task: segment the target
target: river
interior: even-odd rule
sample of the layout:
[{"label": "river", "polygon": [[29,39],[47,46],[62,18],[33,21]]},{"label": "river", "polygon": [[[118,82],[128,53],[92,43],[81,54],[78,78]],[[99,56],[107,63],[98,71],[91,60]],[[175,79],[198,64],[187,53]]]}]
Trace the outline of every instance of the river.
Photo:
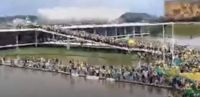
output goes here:
[{"label": "river", "polygon": [[79,78],[77,77],[73,78],[69,76],[61,74],[55,73],[46,72],[30,70],[26,69],[14,68],[10,67],[0,66],[0,97],[168,97],[169,91],[165,89],[162,89],[153,87],[137,85],[134,84],[122,83],[104,81],[94,80],[87,80],[83,78]]}]

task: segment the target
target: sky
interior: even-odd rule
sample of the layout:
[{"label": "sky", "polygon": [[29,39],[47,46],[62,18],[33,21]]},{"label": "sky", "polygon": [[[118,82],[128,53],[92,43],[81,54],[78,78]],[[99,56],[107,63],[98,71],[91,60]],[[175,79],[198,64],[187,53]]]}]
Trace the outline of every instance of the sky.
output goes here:
[{"label": "sky", "polygon": [[89,18],[100,17],[107,18],[116,17],[126,12],[132,12],[147,13],[156,16],[160,16],[164,15],[164,0],[1,0],[0,7],[0,16],[24,15],[37,15],[49,18],[50,19],[54,19],[59,18],[63,19],[64,18]]}]

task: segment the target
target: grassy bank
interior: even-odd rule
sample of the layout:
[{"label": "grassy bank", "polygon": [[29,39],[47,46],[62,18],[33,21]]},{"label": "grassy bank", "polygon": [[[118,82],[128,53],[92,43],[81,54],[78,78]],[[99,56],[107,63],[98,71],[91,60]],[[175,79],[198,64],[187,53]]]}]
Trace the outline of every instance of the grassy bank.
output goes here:
[{"label": "grassy bank", "polygon": [[[199,37],[200,35],[200,24],[175,24],[174,28],[174,32],[176,33],[174,33],[176,36],[187,37],[187,38],[192,36],[193,37]],[[162,26],[152,26],[154,27],[150,27],[150,30],[151,36],[157,37],[161,37],[162,39]],[[171,26],[167,26],[166,29],[165,33],[165,37],[171,37],[172,31],[172,30]]]},{"label": "grassy bank", "polygon": [[191,36],[195,37],[200,36],[200,25],[190,24],[191,25],[181,24],[176,24],[174,30],[175,30],[175,34],[179,36],[186,36],[190,37]]}]

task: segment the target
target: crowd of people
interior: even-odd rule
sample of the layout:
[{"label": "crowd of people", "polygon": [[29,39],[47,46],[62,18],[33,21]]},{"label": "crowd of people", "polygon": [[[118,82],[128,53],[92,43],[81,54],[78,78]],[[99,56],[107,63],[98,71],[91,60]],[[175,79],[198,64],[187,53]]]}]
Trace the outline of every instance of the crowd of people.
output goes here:
[{"label": "crowd of people", "polygon": [[157,64],[156,65],[144,63],[139,63],[137,67],[132,66],[128,66],[102,65],[91,65],[84,62],[78,63],[74,61],[69,61],[68,63],[64,63],[60,60],[55,58],[55,59],[36,58],[34,57],[24,58],[16,57],[18,58],[2,57],[0,61],[0,64],[5,65],[7,65],[15,67],[19,67],[37,69],[50,71],[67,73],[67,74],[80,76],[91,76],[97,78],[107,79],[115,81],[123,81],[136,82],[142,84],[151,85],[159,87],[163,87],[167,88],[172,87],[175,89],[182,90],[187,88],[194,87],[198,89],[200,88],[200,84],[197,82],[193,82],[189,79],[177,76],[172,77],[174,78],[169,78],[165,69],[161,66]]},{"label": "crowd of people", "polygon": [[[164,46],[161,41],[145,41],[144,39],[136,38],[134,40],[134,44],[130,45],[127,41],[119,40],[112,37],[102,36],[103,35],[94,34],[83,31],[63,30],[52,27],[43,27],[43,29],[60,33],[74,36],[97,42],[100,42],[116,46],[128,48],[128,49],[135,48],[143,49],[152,50],[163,52],[165,52],[165,59],[163,62],[163,56],[154,54],[146,53],[139,53],[140,58],[146,59],[151,58],[151,64],[150,62],[138,65],[137,67],[127,66],[122,66],[118,67],[111,65],[106,65],[100,66],[94,65],[90,65],[86,63],[74,63],[72,60],[68,63],[63,63],[57,59],[32,58],[18,59],[10,59],[2,58],[1,63],[8,61],[10,62],[11,66],[15,66],[18,64],[23,64],[22,67],[27,67],[36,68],[53,71],[58,71],[67,72],[70,74],[82,75],[87,76],[94,76],[102,78],[107,78],[115,80],[138,82],[142,82],[142,83],[151,85],[160,86],[170,86],[174,88],[179,90],[192,88],[197,90],[199,92],[200,87],[199,83],[190,79],[178,76],[174,76],[170,79],[167,72],[166,64],[172,66],[178,66],[180,69],[180,73],[191,73],[200,72],[200,54],[199,50],[188,48],[184,46],[175,45],[174,50],[174,54],[173,58],[170,44],[166,43]],[[189,97],[199,97],[197,96],[186,96]],[[191,95],[190,93],[186,95]],[[172,63],[172,59],[174,60]]]},{"label": "crowd of people", "polygon": [[[160,51],[162,55],[163,54],[165,53],[165,57],[167,61],[165,62],[171,63],[172,57],[172,51],[171,44],[166,42],[163,45],[163,41],[151,40],[146,40],[143,38],[134,38],[134,43],[131,45],[126,41],[116,39],[112,37],[109,37],[96,34],[92,33],[89,33],[85,31],[80,31],[66,30],[62,30],[58,28],[57,29],[53,27],[47,27],[43,29],[54,31],[60,33],[66,34],[83,38],[91,40],[98,42],[101,42],[117,46],[129,48],[129,49],[134,48],[144,49],[156,51]],[[200,53],[199,51],[194,49],[188,48],[186,46],[174,45],[174,58],[173,58],[175,62],[173,63],[176,65],[181,65],[185,67],[188,65],[193,68],[198,68],[200,65]]]},{"label": "crowd of people", "polygon": [[175,64],[179,66],[180,66],[181,70],[181,72],[200,72],[200,52],[198,50],[183,48],[181,49],[179,49],[175,54]]}]

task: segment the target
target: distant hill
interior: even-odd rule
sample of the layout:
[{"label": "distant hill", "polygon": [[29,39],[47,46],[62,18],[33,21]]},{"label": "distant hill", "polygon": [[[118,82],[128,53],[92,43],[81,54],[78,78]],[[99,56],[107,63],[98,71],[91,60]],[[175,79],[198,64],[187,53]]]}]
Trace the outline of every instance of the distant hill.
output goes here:
[{"label": "distant hill", "polygon": [[37,21],[38,23],[45,24],[70,24],[68,25],[76,24],[74,25],[79,24],[97,24],[114,23],[123,23],[127,22],[125,23],[136,22],[159,22],[164,21],[164,18],[160,17],[153,16],[145,13],[139,13],[127,12],[123,14],[118,18],[112,21],[100,20],[89,20],[75,21],[71,20],[73,21],[52,21],[45,19],[37,17],[39,16],[31,15],[22,15],[10,16],[0,17],[0,24],[3,24],[8,23],[6,24],[12,23],[14,19],[26,19],[28,17],[30,21],[34,22]]},{"label": "distant hill", "polygon": [[29,21],[37,21],[38,19],[38,17],[33,15],[18,15],[14,16],[10,16],[0,17],[0,23],[11,23],[14,19],[18,18],[19,19],[26,19],[27,17],[31,20]]},{"label": "distant hill", "polygon": [[163,21],[163,19],[159,17],[154,16],[144,13],[136,13],[129,12],[122,14],[117,20],[120,22],[158,22]]}]

